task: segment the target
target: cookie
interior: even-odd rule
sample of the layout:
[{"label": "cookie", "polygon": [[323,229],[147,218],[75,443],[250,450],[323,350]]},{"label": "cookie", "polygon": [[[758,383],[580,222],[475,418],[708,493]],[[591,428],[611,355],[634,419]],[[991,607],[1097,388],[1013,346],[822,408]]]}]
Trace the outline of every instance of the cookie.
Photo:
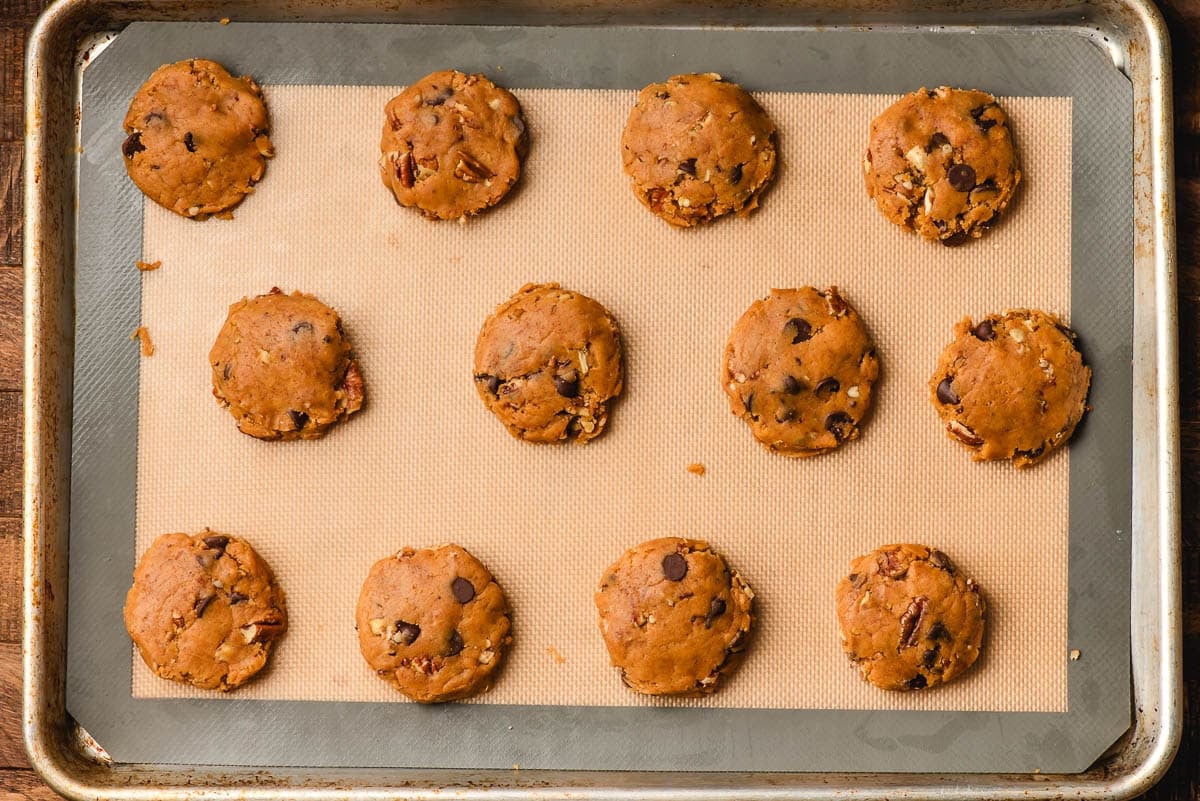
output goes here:
[{"label": "cookie", "polygon": [[432,703],[466,698],[488,688],[511,642],[509,605],[501,588],[484,565],[462,547],[448,544],[421,550],[407,548],[374,564],[362,588],[356,609],[356,625],[361,653],[375,673],[415,702]]},{"label": "cookie", "polygon": [[751,628],[753,591],[740,575],[703,541],[671,537],[647,541],[630,550],[607,569],[595,597],[601,630],[613,665],[618,668],[625,684],[637,692],[654,695],[702,695],[715,692],[723,679],[739,663]]},{"label": "cookie", "polygon": [[266,562],[243,539],[206,530],[198,534],[171,533],[158,537],[138,562],[123,610],[126,628],[146,664],[160,677],[206,689],[231,690],[243,684],[266,665],[273,643],[284,634],[288,624],[283,594]]},{"label": "cookie", "polygon": [[986,317],[976,325],[968,316],[955,326],[955,339],[944,350],[929,383],[930,400],[945,423],[947,435],[970,449],[976,461],[1011,459],[1015,467],[1025,467],[1041,461],[1070,439],[1085,410],[1091,374],[1075,345],[1076,335],[1054,316],[1038,310],[1017,310]]},{"label": "cookie", "polygon": [[986,605],[975,582],[957,569],[944,552],[921,545],[898,544],[888,545],[852,560],[849,575],[838,582],[835,595],[843,648],[867,681],[885,690],[918,690],[948,682],[967,670],[978,659],[984,630]]},{"label": "cookie", "polygon": [[478,337],[474,357],[475,386],[488,409],[495,414],[515,438],[547,444],[572,439],[582,443],[600,435],[608,422],[607,404],[623,390],[622,348],[617,325],[610,313],[597,301],[553,283],[526,285],[485,320]]},{"label": "cookie", "polygon": [[478,213],[498,203],[516,184],[527,149],[526,127],[517,99],[482,75],[448,70],[430,74],[406,88],[386,105],[381,145],[380,176],[400,205],[418,208],[425,216],[436,219],[458,219]]},{"label": "cookie", "polygon": [[678,75],[644,88],[630,114],[621,140],[624,169],[631,179],[634,193],[645,206],[672,225],[684,227],[709,222],[732,211],[744,216],[757,207],[759,199],[773,177],[776,163],[775,124],[746,90],[714,73]]},{"label": "cookie", "polygon": [[771,451],[790,457],[804,457],[823,453],[859,436],[859,429],[871,405],[873,386],[880,373],[874,344],[856,310],[832,287],[824,291],[806,287],[798,289],[773,289],[768,297],[754,302],[734,326],[725,351],[721,382],[728,396],[732,413],[747,422],[755,438]]},{"label": "cookie", "polygon": [[298,291],[288,295],[275,288],[268,294],[234,302],[209,354],[214,393],[219,403],[228,407],[242,433],[261,439],[313,439],[322,436],[329,426],[359,410],[364,402],[364,383],[337,313],[316,298]]},{"label": "cookie", "polygon": [[993,96],[981,91],[940,87],[934,90],[921,89],[900,99],[872,121],[864,169],[867,192],[887,219],[930,240],[953,246],[980,235],[1008,205],[1022,176],[1005,112]]},{"label": "cookie", "polygon": [[218,63],[202,59],[192,59],[162,66],[154,72],[135,94],[123,123],[127,136],[121,148],[129,176],[149,199],[179,215],[197,219],[227,211],[242,201],[262,178],[266,159],[275,154],[268,136],[269,122],[260,87],[249,76],[233,77]]}]

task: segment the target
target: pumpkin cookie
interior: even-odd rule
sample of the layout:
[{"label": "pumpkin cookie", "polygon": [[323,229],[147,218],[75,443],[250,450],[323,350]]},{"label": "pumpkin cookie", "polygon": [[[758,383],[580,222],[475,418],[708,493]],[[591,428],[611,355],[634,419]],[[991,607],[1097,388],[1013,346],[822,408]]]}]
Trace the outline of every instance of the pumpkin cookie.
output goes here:
[{"label": "pumpkin cookie", "polygon": [[373,671],[414,701],[426,703],[449,701],[464,698],[487,689],[511,642],[509,608],[503,591],[484,565],[460,546],[449,544],[425,550],[406,549],[375,564],[363,585],[356,609],[356,624],[361,652]]},{"label": "pumpkin cookie", "polygon": [[526,127],[516,98],[481,75],[448,70],[430,74],[406,88],[386,105],[381,145],[380,176],[401,205],[414,207],[434,219],[457,219],[473,215],[498,203],[517,182],[527,147]]},{"label": "pumpkin cookie", "polygon": [[754,302],[735,325],[725,350],[722,381],[733,414],[746,421],[755,437],[770,450],[791,457],[806,457],[832,450],[847,440],[858,438],[860,426],[871,405],[873,385],[880,373],[874,345],[856,311],[841,296],[835,286],[823,291],[806,287],[798,289],[773,290],[767,298]]},{"label": "pumpkin cookie", "polygon": [[868,147],[863,165],[867,191],[887,219],[934,241],[953,246],[980,235],[1008,205],[1021,178],[1007,116],[992,95],[979,91],[940,87],[934,90],[922,89],[901,98],[872,122]]},{"label": "pumpkin cookie", "polygon": [[867,681],[885,690],[917,690],[950,681],[971,666],[979,655],[984,627],[986,606],[974,581],[960,572],[943,552],[922,545],[902,544],[885,546],[852,561],[849,575],[838,583],[836,591],[837,612],[844,649]]},{"label": "pumpkin cookie", "polygon": [[499,418],[514,437],[533,442],[559,442],[570,438],[583,443],[601,434],[608,420],[607,403],[623,390],[622,350],[617,324],[607,310],[595,300],[552,284],[527,284],[486,319],[479,334],[475,352],[475,385],[487,408]]},{"label": "pumpkin cookie", "polygon": [[631,177],[634,193],[647,208],[673,225],[686,227],[709,222],[732,211],[744,216],[757,207],[759,198],[773,177],[776,161],[775,124],[747,91],[714,73],[678,75],[644,88],[630,114],[622,139],[622,153],[625,171]]},{"label": "pumpkin cookie", "polygon": [[206,530],[194,536],[175,532],[158,537],[138,562],[124,608],[125,625],[146,664],[160,677],[206,689],[232,690],[245,682],[266,665],[273,642],[285,633],[287,620],[283,594],[266,562],[242,539]]},{"label": "pumpkin cookie", "polygon": [[153,201],[182,216],[199,219],[228,210],[237,205],[263,176],[266,158],[273,156],[267,113],[259,86],[249,76],[233,77],[218,63],[199,58],[162,66],[151,75],[134,96],[123,124],[127,136],[122,146],[125,165],[131,179]]},{"label": "pumpkin cookie", "polygon": [[363,381],[337,313],[315,297],[298,292],[286,296],[277,287],[269,293],[234,303],[209,355],[214,393],[219,403],[228,407],[242,433],[261,439],[311,439],[321,437],[329,426],[362,408],[364,397]]},{"label": "pumpkin cookie", "polygon": [[623,682],[635,691],[653,695],[700,695],[714,692],[725,674],[731,672],[740,660],[751,627],[753,590],[706,542],[672,537],[647,541],[630,550],[607,569],[595,597],[602,633],[614,667],[619,668]]},{"label": "pumpkin cookie", "polygon": [[946,347],[929,382],[931,402],[946,425],[947,435],[972,450],[975,461],[1011,459],[1016,467],[1025,467],[1045,459],[1053,450],[1068,441],[1085,412],[1091,373],[1075,345],[1076,335],[1053,315],[1035,310],[1017,310],[987,317],[975,325],[968,316],[955,326],[955,340]]}]

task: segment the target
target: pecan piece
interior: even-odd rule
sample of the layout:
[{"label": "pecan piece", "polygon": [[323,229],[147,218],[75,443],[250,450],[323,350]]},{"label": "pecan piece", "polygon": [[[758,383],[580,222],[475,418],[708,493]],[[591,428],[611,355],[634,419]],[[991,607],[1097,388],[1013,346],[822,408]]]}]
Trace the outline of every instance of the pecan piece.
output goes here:
[{"label": "pecan piece", "polygon": [[400,155],[397,161],[397,176],[404,188],[412,188],[415,182],[414,176],[415,168],[415,164],[412,153],[408,152]]},{"label": "pecan piece", "polygon": [[921,618],[928,603],[928,599],[922,595],[912,599],[900,621],[899,649],[915,645]]},{"label": "pecan piece", "polygon": [[484,165],[468,153],[461,150],[458,155],[458,160],[454,170],[454,175],[465,182],[472,183],[482,181],[492,177],[493,173]]}]

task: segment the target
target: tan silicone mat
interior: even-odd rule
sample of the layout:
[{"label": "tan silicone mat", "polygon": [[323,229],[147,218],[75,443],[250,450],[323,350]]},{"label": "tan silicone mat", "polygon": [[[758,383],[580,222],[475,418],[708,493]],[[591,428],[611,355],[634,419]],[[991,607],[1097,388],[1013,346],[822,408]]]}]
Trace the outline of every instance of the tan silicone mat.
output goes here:
[{"label": "tan silicone mat", "polygon": [[[146,203],[143,258],[164,265],[143,277],[143,318],[157,350],[141,367],[137,521],[138,554],[160,533],[211,528],[246,536],[271,563],[287,593],[291,627],[268,673],[235,694],[238,698],[404,701],[367,669],[358,652],[352,608],[372,562],[406,545],[460,542],[491,566],[513,605],[515,642],[507,667],[481,703],[599,705],[662,703],[731,707],[1062,711],[1066,709],[1068,457],[1063,451],[1030,471],[973,462],[946,437],[927,399],[926,380],[959,317],[1031,305],[1070,316],[1071,107],[1069,98],[1003,99],[1013,120],[1026,178],[1006,220],[982,240],[956,249],[928,244],[884,221],[864,193],[860,166],[868,122],[893,99],[885,96],[768,93],[758,96],[780,129],[781,166],[774,186],[755,215],[685,232],[672,229],[638,204],[621,170],[618,141],[635,92],[520,90],[533,142],[521,186],[502,206],[466,224],[430,222],[395,204],[376,171],[383,105],[399,88],[266,86],[278,156],[234,220],[187,221]],[[884,379],[862,438],[824,457],[794,461],[768,454],[730,413],[717,376],[725,338],[743,309],[773,287],[836,284],[861,313],[877,341]],[[698,701],[649,701],[626,690],[608,663],[591,597],[604,567],[635,542],[665,534],[708,538],[747,578],[757,592],[757,635],[745,664],[720,693]],[[536,447],[513,440],[484,408],[472,386],[472,352],[479,324],[498,303],[529,281],[556,281],[601,300],[620,320],[627,352],[627,388],[603,437],[586,447]],[[212,398],[206,355],[232,301],[274,287],[312,292],[340,311],[364,369],[368,399],[365,411],[317,442],[263,443],[241,435]],[[927,542],[945,550],[984,587],[990,623],[980,664],[957,683],[925,693],[886,694],[863,683],[841,652],[831,592],[853,556],[895,540]],[[210,696],[157,679],[133,657],[133,694],[138,697]],[[703,478],[686,471],[694,461],[706,465]]]}]

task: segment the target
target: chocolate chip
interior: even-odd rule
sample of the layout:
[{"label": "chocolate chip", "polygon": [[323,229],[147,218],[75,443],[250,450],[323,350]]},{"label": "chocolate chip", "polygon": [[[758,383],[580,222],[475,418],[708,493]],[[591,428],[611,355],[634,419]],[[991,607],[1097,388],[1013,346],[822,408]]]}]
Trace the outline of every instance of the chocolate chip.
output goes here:
[{"label": "chocolate chip", "polygon": [[476,594],[475,588],[470,581],[462,577],[456,577],[453,581],[451,585],[452,592],[456,600],[461,604],[465,604],[472,600]]},{"label": "chocolate chip", "polygon": [[712,599],[705,621],[705,629],[711,628],[714,621],[725,613],[727,609],[727,605],[724,599],[717,597]]},{"label": "chocolate chip", "polygon": [[799,394],[803,388],[802,383],[794,377],[790,375],[786,375],[783,380],[783,393],[791,395]]},{"label": "chocolate chip", "polygon": [[977,338],[983,341],[991,341],[995,339],[995,334],[992,321],[985,319],[976,325],[972,330],[973,335]]},{"label": "chocolate chip", "polygon": [[691,158],[681,162],[678,166],[678,170],[693,177],[696,177],[696,158]]},{"label": "chocolate chip", "polygon": [[1023,450],[1019,449],[1014,451],[1014,457],[1030,460],[1034,460],[1041,456],[1045,449],[1045,445],[1043,444],[1031,450]]},{"label": "chocolate chip", "polygon": [[971,239],[970,235],[963,231],[959,231],[946,238],[940,240],[941,244],[947,247],[956,247],[966,243]]},{"label": "chocolate chip", "polygon": [[195,153],[195,145],[192,132],[186,132],[184,136],[183,141],[188,152]]},{"label": "chocolate chip", "polygon": [[223,369],[223,379],[227,381],[230,379],[232,368],[232,362],[227,362]]},{"label": "chocolate chip", "polygon": [[947,375],[938,385],[936,389],[936,397],[941,404],[956,405],[960,403],[960,398],[954,391],[952,387],[953,379]]},{"label": "chocolate chip", "polygon": [[219,554],[223,554],[226,547],[229,541],[229,537],[222,535],[213,535],[203,538],[203,542],[207,548],[215,550],[219,552]]},{"label": "chocolate chip", "polygon": [[452,87],[445,87],[438,92],[438,94],[431,98],[424,98],[425,104],[431,106],[442,106],[454,93]]},{"label": "chocolate chip", "polygon": [[[420,636],[421,630],[418,625],[401,620],[395,622],[397,641],[406,645],[410,645]],[[460,636],[458,650],[461,651],[462,645]]]},{"label": "chocolate chip", "polygon": [[799,318],[792,318],[785,326],[785,335],[791,335],[793,345],[811,339],[812,335],[812,327],[806,320]]},{"label": "chocolate chip", "polygon": [[309,419],[309,415],[305,412],[294,410],[289,410],[288,413],[297,431],[302,430]]},{"label": "chocolate chip", "polygon": [[814,391],[818,398],[826,401],[840,390],[840,383],[836,378],[828,377],[818,383]]},{"label": "chocolate chip", "polygon": [[487,374],[482,374],[477,376],[476,375],[476,380],[484,381],[489,392],[493,395],[497,395],[500,385],[503,383],[498,376]]},{"label": "chocolate chip", "polygon": [[671,553],[664,557],[661,564],[662,571],[665,577],[672,581],[680,581],[685,577],[688,571],[688,566],[685,557],[678,553]]},{"label": "chocolate chip", "polygon": [[229,599],[230,605],[236,605],[248,600],[248,596],[235,591],[230,593]]},{"label": "chocolate chip", "polygon": [[937,621],[932,624],[929,629],[927,635],[927,639],[934,640],[944,639],[949,640],[951,639],[949,632],[941,621]]},{"label": "chocolate chip", "polygon": [[916,689],[923,689],[927,687],[928,683],[926,678],[923,674],[918,674],[907,681],[905,685],[907,689],[913,690]]},{"label": "chocolate chip", "polygon": [[660,91],[655,94],[656,98],[665,100],[670,98],[670,93],[666,91]]},{"label": "chocolate chip", "polygon": [[731,185],[736,185],[740,184],[743,178],[743,164],[739,163],[730,170],[729,178]]},{"label": "chocolate chip", "polygon": [[447,645],[446,656],[455,656],[462,652],[464,645],[463,637],[456,629],[451,634]]},{"label": "chocolate chip", "polygon": [[948,137],[943,133],[939,131],[934,133],[931,138],[927,150],[930,152],[942,146],[950,143]]},{"label": "chocolate chip", "polygon": [[746,413],[753,416],[753,405],[755,397],[754,393],[752,392],[743,399],[743,402]]},{"label": "chocolate chip", "polygon": [[311,333],[314,329],[312,324],[307,321],[301,321],[292,327],[292,331],[294,334],[307,333]]},{"label": "chocolate chip", "polygon": [[976,174],[974,169],[968,164],[956,164],[949,169],[947,173],[947,179],[951,186],[958,191],[963,192],[968,192],[976,186]]},{"label": "chocolate chip", "polygon": [[859,588],[866,582],[866,576],[858,573],[850,573],[848,579],[854,588]]},{"label": "chocolate chip", "polygon": [[146,150],[146,148],[141,142],[141,132],[135,131],[126,138],[122,145],[122,152],[125,158],[132,159],[135,154]]},{"label": "chocolate chip", "polygon": [[929,599],[921,595],[911,600],[900,620],[899,646],[902,648],[916,645],[920,623]]},{"label": "chocolate chip", "polygon": [[946,554],[936,549],[931,549],[929,558],[930,564],[937,568],[953,574],[955,571],[953,564]]},{"label": "chocolate chip", "polygon": [[573,370],[563,375],[554,375],[554,381],[555,387],[559,395],[568,398],[574,398],[579,396],[579,377],[577,372]]},{"label": "chocolate chip", "polygon": [[216,597],[217,595],[213,594],[205,597],[197,599],[194,605],[195,613],[197,618],[201,618],[207,608]]},{"label": "chocolate chip", "polygon": [[827,417],[825,421],[825,428],[832,433],[839,442],[844,441],[852,437],[856,430],[854,423],[848,414],[841,412],[834,412]]},{"label": "chocolate chip", "polygon": [[940,648],[938,646],[923,652],[921,662],[923,667],[927,669],[933,668],[938,657]]},{"label": "chocolate chip", "polygon": [[986,133],[992,127],[996,125],[996,121],[992,119],[979,119],[977,122],[978,126],[982,131]]}]

